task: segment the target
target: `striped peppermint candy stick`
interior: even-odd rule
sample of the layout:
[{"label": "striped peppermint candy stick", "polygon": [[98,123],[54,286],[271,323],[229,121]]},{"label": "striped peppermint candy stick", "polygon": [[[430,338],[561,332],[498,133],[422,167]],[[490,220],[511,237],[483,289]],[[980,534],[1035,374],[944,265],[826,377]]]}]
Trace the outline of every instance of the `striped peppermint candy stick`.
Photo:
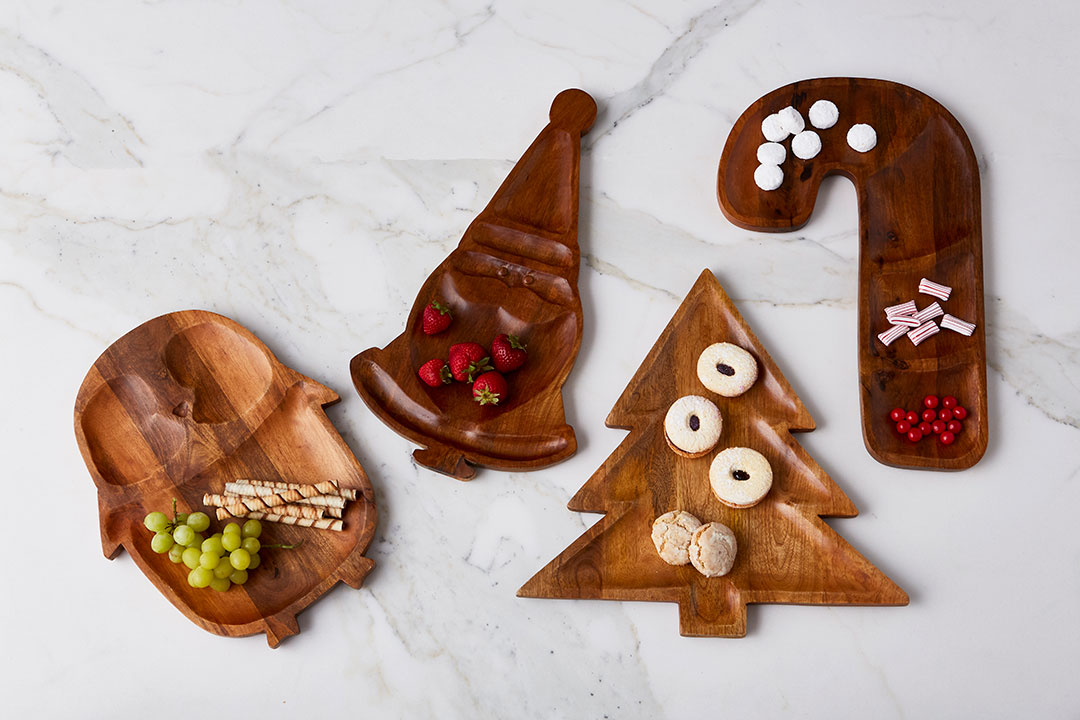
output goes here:
[{"label": "striped peppermint candy stick", "polygon": [[952,288],[948,286],[934,282],[926,278],[921,278],[918,289],[919,293],[933,296],[943,301],[947,301],[951,293]]},{"label": "striped peppermint candy stick", "polygon": [[916,347],[926,339],[940,332],[940,328],[932,321],[928,321],[919,327],[906,333]]},{"label": "striped peppermint candy stick", "polygon": [[954,331],[966,336],[971,336],[975,329],[976,325],[959,319],[949,314],[945,314],[941,321],[941,327]]},{"label": "striped peppermint candy stick", "polygon": [[935,302],[915,314],[913,317],[921,322],[920,324],[945,314],[939,303],[935,301]]},{"label": "striped peppermint candy stick", "polygon": [[914,315],[917,309],[914,300],[909,300],[907,302],[885,308],[885,314],[887,318],[909,316]]},{"label": "striped peppermint candy stick", "polygon": [[887,346],[891,345],[896,339],[908,332],[908,327],[901,325],[894,325],[887,330],[881,333],[877,336],[882,343]]},{"label": "striped peppermint candy stick", "polygon": [[920,326],[923,322],[923,321],[914,316],[889,316],[887,319],[891,324],[904,326],[910,328],[914,328]]}]

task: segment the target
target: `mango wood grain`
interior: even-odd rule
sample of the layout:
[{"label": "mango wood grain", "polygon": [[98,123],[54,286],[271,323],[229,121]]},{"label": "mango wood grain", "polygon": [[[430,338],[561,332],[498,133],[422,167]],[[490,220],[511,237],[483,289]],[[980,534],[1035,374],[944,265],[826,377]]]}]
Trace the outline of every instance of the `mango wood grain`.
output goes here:
[{"label": "mango wood grain", "polygon": [[[232,320],[210,312],[191,310],[163,315],[135,328],[111,345],[92,366],[78,393],[74,414],[77,443],[97,488],[103,551],[111,559],[124,547],[151,582],[194,623],[221,636],[245,636],[264,631],[272,648],[300,630],[295,616],[340,581],[358,589],[374,563],[363,555],[374,534],[377,516],[373,491],[367,475],[322,409],[340,399],[332,390],[281,364],[253,334]],[[207,511],[217,532],[224,526],[201,501],[204,492],[223,492],[225,482],[243,478],[304,483],[332,480],[358,491],[357,500],[346,505],[343,533],[264,523],[262,543],[303,543],[296,550],[264,549],[260,567],[250,572],[248,582],[222,593],[188,586],[188,568],[150,550],[151,535],[142,524],[146,514],[157,509],[168,514],[174,497],[181,512]]]},{"label": "mango wood grain", "polygon": [[[958,470],[973,466],[984,454],[988,440],[980,185],[977,161],[963,128],[944,107],[924,93],[896,83],[869,79],[829,78],[801,81],[773,91],[752,104],[735,123],[720,159],[717,196],[725,216],[741,228],[764,231],[791,231],[804,225],[811,215],[822,179],[835,173],[850,178],[856,187],[859,211],[859,243],[858,346],[863,438],[868,452],[881,463],[898,466]],[[791,104],[805,116],[817,99],[829,99],[839,107],[840,121],[831,129],[817,130],[824,146],[819,156],[801,161],[789,151],[781,188],[765,193],[755,186],[756,149],[764,140],[759,126],[766,116]],[[971,338],[945,329],[916,347],[904,336],[887,348],[875,336],[888,328],[883,309],[914,298],[920,309],[937,300],[916,291],[922,277],[953,287],[951,298],[941,304],[945,312],[978,325]],[[912,409],[928,394],[957,396],[970,413],[956,442],[949,447],[932,439],[910,444],[886,417],[893,407]],[[879,144],[868,153],[858,153],[846,144],[846,132],[855,123],[868,123],[876,129]]]},{"label": "mango wood grain", "polygon": [[[577,450],[574,431],[565,421],[561,391],[579,350],[582,334],[582,312],[577,283],[580,256],[577,240],[579,191],[580,137],[591,127],[596,115],[596,103],[582,90],[565,90],[556,97],[551,106],[550,121],[520,159],[487,206],[469,226],[456,249],[431,273],[418,293],[404,332],[383,349],[369,348],[352,359],[351,372],[356,389],[366,404],[386,425],[423,448],[414,452],[416,462],[464,481],[473,478],[475,464],[506,470],[528,470],[547,466],[568,458]],[[499,333],[515,334],[527,344],[530,359],[523,368],[509,375],[509,401],[498,406],[479,406],[465,382],[432,389],[418,379],[417,369],[430,358],[446,358],[450,344],[472,341],[487,347]],[[454,319],[450,329],[432,337],[422,333],[422,309],[435,299],[451,308]]]},{"label": "mango wood grain", "polygon": [[[772,603],[840,605],[906,605],[907,595],[820,519],[856,516],[855,506],[789,433],[814,429],[813,419],[710,271],[705,270],[638,369],[606,420],[607,427],[631,430],[629,435],[569,502],[571,511],[605,513],[604,517],[524,585],[517,594],[523,597],[658,601],[678,603],[682,635],[736,637],[746,634],[746,603]],[[735,532],[739,549],[732,572],[722,577],[706,578],[691,566],[671,566],[661,560],[651,540],[651,525],[658,515],[681,508],[705,522],[721,521]],[[755,448],[769,460],[774,472],[774,485],[761,503],[749,509],[733,509],[720,503],[711,490],[708,473],[713,458],[726,447]],[[724,426],[715,450],[696,460],[676,455],[666,444],[662,422],[670,405],[681,396],[703,395],[718,405]],[[714,342],[732,342],[748,350],[759,362],[759,379],[741,397],[725,398],[708,391],[696,377],[699,353]]]}]

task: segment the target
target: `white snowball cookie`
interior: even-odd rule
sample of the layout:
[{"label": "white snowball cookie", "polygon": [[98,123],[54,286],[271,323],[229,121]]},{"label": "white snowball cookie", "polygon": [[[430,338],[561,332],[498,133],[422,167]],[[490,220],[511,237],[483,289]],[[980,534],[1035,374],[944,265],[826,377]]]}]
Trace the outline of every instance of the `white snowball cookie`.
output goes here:
[{"label": "white snowball cookie", "polygon": [[718,499],[727,506],[740,509],[752,507],[762,500],[771,488],[773,477],[771,465],[765,457],[753,449],[742,447],[735,447],[724,450],[715,457],[710,467],[709,477],[711,486]]},{"label": "white snowball cookie", "polygon": [[815,131],[807,130],[797,134],[792,140],[791,146],[793,154],[798,158],[806,160],[811,159],[819,153],[822,147],[821,139]]},{"label": "white snowball cookie", "polygon": [[706,388],[724,397],[736,397],[747,391],[754,383],[758,376],[758,366],[754,357],[745,349],[730,343],[716,343],[706,348],[699,356],[697,367],[698,378]]},{"label": "white snowball cookie", "polygon": [[778,165],[768,164],[761,164],[756,169],[754,173],[754,179],[755,183],[761,190],[768,191],[775,190],[780,187],[783,181],[783,171]]},{"label": "white snowball cookie", "polygon": [[769,142],[778,142],[784,140],[790,133],[784,129],[780,117],[777,112],[766,117],[762,122],[761,127],[763,135]]},{"label": "white snowball cookie", "polygon": [[810,108],[808,114],[811,124],[818,129],[827,129],[833,127],[838,120],[839,116],[838,110],[836,105],[830,101],[822,99],[815,102]]},{"label": "white snowball cookie", "polygon": [[711,522],[698,528],[693,534],[688,554],[690,563],[706,577],[718,577],[728,574],[734,565],[737,552],[737,542],[733,531],[728,527],[718,522]]},{"label": "white snowball cookie", "polygon": [[709,452],[718,442],[722,428],[722,418],[717,406],[705,397],[694,395],[680,397],[671,405],[665,417],[664,426],[666,439],[674,451],[689,457],[699,457]]},{"label": "white snowball cookie", "polygon": [[801,114],[793,106],[789,106],[778,112],[782,128],[789,134],[796,134],[805,130],[805,122]]},{"label": "white snowball cookie", "polygon": [[875,147],[877,142],[877,137],[875,129],[867,124],[860,123],[852,126],[847,133],[847,144],[858,152],[867,152]]},{"label": "white snowball cookie", "polygon": [[786,159],[786,149],[782,144],[775,142],[766,142],[758,146],[757,153],[757,158],[760,163],[766,165],[781,165]]},{"label": "white snowball cookie", "polygon": [[667,512],[654,520],[651,534],[652,540],[660,557],[667,563],[676,566],[690,564],[689,549],[693,533],[703,524],[696,517],[685,511],[680,510]]}]

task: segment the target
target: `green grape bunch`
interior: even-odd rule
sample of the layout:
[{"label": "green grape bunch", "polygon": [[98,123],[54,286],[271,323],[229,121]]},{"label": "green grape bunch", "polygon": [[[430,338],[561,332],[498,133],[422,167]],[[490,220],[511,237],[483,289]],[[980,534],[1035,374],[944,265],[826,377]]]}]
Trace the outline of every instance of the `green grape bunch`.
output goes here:
[{"label": "green grape bunch", "polygon": [[242,526],[234,522],[228,523],[223,530],[208,537],[203,536],[210,529],[210,517],[204,512],[177,513],[177,502],[173,498],[173,519],[159,511],[150,512],[144,519],[144,525],[153,535],[150,542],[151,549],[157,554],[167,554],[172,563],[185,565],[189,571],[187,578],[189,585],[195,588],[209,588],[223,593],[235,585],[247,583],[249,571],[255,569],[261,562],[259,551],[266,547],[290,549],[297,546],[281,544],[262,545],[259,540],[262,530],[262,522],[252,519],[245,521]]}]

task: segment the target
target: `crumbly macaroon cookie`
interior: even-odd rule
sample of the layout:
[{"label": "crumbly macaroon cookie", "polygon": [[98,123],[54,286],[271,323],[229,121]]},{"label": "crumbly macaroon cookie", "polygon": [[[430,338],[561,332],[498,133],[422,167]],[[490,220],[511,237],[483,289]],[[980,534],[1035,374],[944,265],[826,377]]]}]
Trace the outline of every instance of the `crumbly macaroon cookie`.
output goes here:
[{"label": "crumbly macaroon cookie", "polygon": [[744,349],[731,343],[722,342],[711,345],[704,350],[699,357],[697,365],[697,374],[699,379],[706,388],[724,397],[736,397],[747,391],[754,383],[758,376],[758,366],[753,356]]},{"label": "crumbly macaroon cookie", "polygon": [[702,524],[700,520],[691,514],[683,510],[678,510],[665,513],[654,520],[651,534],[652,540],[660,557],[667,563],[676,566],[685,565],[690,562],[689,551],[692,535]]},{"label": "crumbly macaroon cookie", "polygon": [[701,526],[694,531],[688,551],[689,562],[706,577],[717,577],[725,575],[732,569],[737,555],[737,541],[734,533],[729,527],[718,522],[712,522]]},{"label": "crumbly macaroon cookie", "polygon": [[665,435],[669,445],[675,452],[687,457],[700,457],[708,453],[718,442],[722,428],[722,418],[717,406],[705,397],[694,395],[680,397],[671,405],[665,417],[664,425]]},{"label": "crumbly macaroon cookie", "polygon": [[778,113],[773,113],[765,118],[762,122],[761,127],[763,136],[770,142],[779,142],[787,138],[790,133],[785,130]]},{"label": "crumbly macaroon cookie", "polygon": [[815,102],[809,109],[808,114],[811,124],[818,129],[827,129],[833,127],[838,120],[839,114],[837,106],[829,100],[822,99]]},{"label": "crumbly macaroon cookie", "polygon": [[793,154],[798,158],[806,160],[811,159],[817,155],[822,150],[822,143],[817,133],[811,130],[806,130],[797,134],[792,140],[791,145]]},{"label": "crumbly macaroon cookie", "polygon": [[783,181],[783,171],[779,166],[770,164],[761,164],[756,169],[754,173],[755,184],[761,189],[765,191],[770,191],[775,190],[780,187]]},{"label": "crumbly macaroon cookie", "polygon": [[867,152],[875,147],[877,143],[877,137],[876,132],[872,126],[864,123],[852,125],[847,134],[847,144],[858,152]]},{"label": "crumbly macaroon cookie", "polygon": [[792,106],[788,106],[781,110],[778,114],[782,128],[789,134],[795,135],[801,132],[805,129],[805,122],[801,114]]},{"label": "crumbly macaroon cookie", "polygon": [[781,165],[786,159],[786,148],[782,144],[775,142],[767,142],[759,145],[756,156],[760,164],[767,165]]},{"label": "crumbly macaroon cookie", "polygon": [[773,473],[770,463],[762,454],[752,449],[743,447],[727,448],[717,455],[710,466],[709,477],[711,486],[718,499],[727,506],[740,509],[752,507],[762,500],[772,487]]}]

